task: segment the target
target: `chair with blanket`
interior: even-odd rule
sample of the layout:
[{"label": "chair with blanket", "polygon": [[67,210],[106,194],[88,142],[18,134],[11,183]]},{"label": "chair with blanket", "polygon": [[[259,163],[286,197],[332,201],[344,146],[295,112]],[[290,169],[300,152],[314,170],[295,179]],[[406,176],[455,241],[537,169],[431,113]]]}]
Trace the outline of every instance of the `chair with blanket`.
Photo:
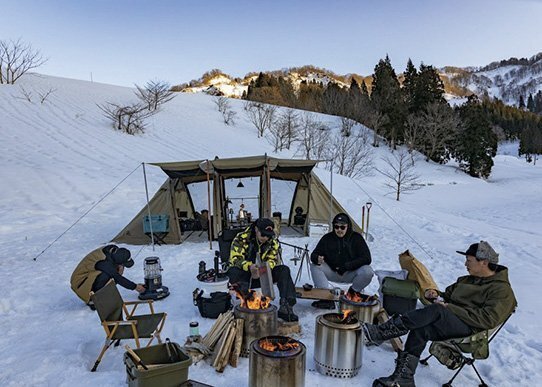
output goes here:
[{"label": "chair with blanket", "polygon": [[[161,344],[160,332],[162,331],[166,317],[166,313],[155,313],[153,307],[152,300],[143,300],[124,302],[113,280],[110,280],[103,288],[95,292],[91,292],[91,297],[106,335],[105,343],[91,371],[95,372],[105,353],[114,342],[117,347],[122,339],[134,339],[137,348],[140,348],[140,338],[150,338],[146,346],[148,347],[155,337]],[[134,315],[137,306],[141,304],[148,304],[150,309],[150,314],[138,315]]]},{"label": "chair with blanket", "polygon": [[493,329],[481,331],[467,337],[452,339],[444,341],[438,341],[432,342],[429,349],[430,355],[419,362],[427,367],[429,358],[434,357],[442,364],[451,370],[457,370],[450,380],[441,386],[446,387],[451,387],[454,380],[463,369],[465,365],[470,365],[474,370],[480,381],[479,387],[486,387],[488,386],[483,379],[474,364],[475,360],[487,359],[489,356],[489,345],[511,316],[510,314],[503,323]]}]

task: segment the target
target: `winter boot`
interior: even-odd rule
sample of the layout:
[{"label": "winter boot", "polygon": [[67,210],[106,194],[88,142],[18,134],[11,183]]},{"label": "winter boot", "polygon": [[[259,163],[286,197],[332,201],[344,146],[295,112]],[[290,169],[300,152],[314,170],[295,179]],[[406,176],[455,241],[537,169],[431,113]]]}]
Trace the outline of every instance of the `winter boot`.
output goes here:
[{"label": "winter boot", "polygon": [[402,321],[400,316],[391,318],[384,323],[377,325],[367,323],[363,323],[362,326],[367,345],[375,345],[377,346],[381,344],[386,340],[404,335],[409,331],[404,325]]},{"label": "winter boot", "polygon": [[278,317],[287,322],[294,322],[298,321],[298,316],[294,313],[293,308],[293,303],[295,303],[295,300],[292,302],[285,298],[281,298],[280,301],[280,306],[278,312]]},{"label": "winter boot", "polygon": [[404,351],[399,353],[396,362],[396,366],[394,372],[389,376],[376,379],[373,383],[373,387],[385,386],[386,387],[394,387],[398,386],[403,387],[415,387],[414,376],[419,360],[419,358]]}]

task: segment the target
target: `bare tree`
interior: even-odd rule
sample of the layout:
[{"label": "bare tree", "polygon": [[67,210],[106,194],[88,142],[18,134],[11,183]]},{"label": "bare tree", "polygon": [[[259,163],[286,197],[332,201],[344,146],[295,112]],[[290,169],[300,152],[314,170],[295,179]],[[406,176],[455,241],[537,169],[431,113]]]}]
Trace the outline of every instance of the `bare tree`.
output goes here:
[{"label": "bare tree", "polygon": [[329,160],[329,145],[330,131],[328,126],[324,123],[315,119],[313,114],[309,113],[304,113],[301,119],[301,123],[298,136],[299,144],[297,151],[302,154],[304,158],[308,159],[323,160]]},{"label": "bare tree", "polygon": [[172,100],[175,96],[174,92],[171,90],[171,86],[166,82],[160,81],[148,81],[145,87],[141,87],[136,84],[136,90],[135,94],[147,107],[148,111],[154,111],[158,109],[161,105]]},{"label": "bare tree", "polygon": [[39,92],[38,93],[38,94],[40,98],[40,103],[43,104],[48,98],[52,93],[56,91],[57,90],[53,88],[49,88],[47,91]]},{"label": "bare tree", "polygon": [[269,129],[268,139],[273,146],[275,151],[286,149],[290,149],[291,145],[297,138],[298,134],[298,130],[300,126],[299,121],[299,117],[295,110],[291,109],[285,109],[273,123]]},{"label": "bare tree", "polygon": [[385,183],[385,186],[389,187],[396,196],[396,200],[399,201],[401,193],[405,193],[422,188],[419,180],[420,176],[415,173],[413,164],[409,160],[409,153],[405,149],[401,149],[388,156],[381,158],[389,168],[381,169],[376,168],[377,171],[389,179],[389,181]]},{"label": "bare tree", "polygon": [[0,84],[13,84],[23,75],[30,70],[38,67],[44,64],[48,59],[43,58],[39,50],[34,50],[30,44],[24,43],[19,39],[16,41],[6,41],[0,40]]},{"label": "bare tree", "polygon": [[105,104],[97,105],[104,114],[104,116],[112,121],[116,129],[132,135],[139,133],[143,133],[146,127],[145,119],[153,115],[153,112],[149,112],[148,106],[137,103],[130,105],[122,106],[114,103],[106,102]]},{"label": "bare tree", "polygon": [[23,99],[29,102],[32,102],[32,93],[30,90],[26,90],[23,86],[20,86],[22,97],[17,96],[14,98]]},{"label": "bare tree", "polygon": [[249,120],[253,123],[256,128],[258,132],[258,137],[262,137],[266,131],[270,128],[273,122],[276,110],[276,107],[272,105],[269,105],[258,102],[252,102],[248,107],[247,113]]},{"label": "bare tree", "polygon": [[340,130],[342,135],[347,137],[351,135],[352,131],[352,130],[357,124],[358,123],[354,120],[349,118],[343,117],[341,117],[341,128]]},{"label": "bare tree", "polygon": [[235,125],[235,117],[237,113],[232,109],[230,104],[229,99],[223,96],[219,96],[214,98],[214,102],[217,107],[218,111],[222,114],[224,123],[227,125]]},{"label": "bare tree", "polygon": [[340,132],[336,133],[331,142],[330,151],[330,171],[332,167],[337,173],[354,178],[369,174],[373,168],[373,150],[370,143],[368,130],[364,129],[359,129],[353,128],[349,136],[344,135]]},{"label": "bare tree", "polygon": [[365,125],[373,130],[373,142],[372,147],[379,147],[379,136],[380,130],[383,126],[389,122],[389,119],[387,115],[375,109],[368,109],[364,118],[363,122]]},{"label": "bare tree", "polygon": [[449,157],[447,149],[457,132],[460,124],[460,121],[456,114],[448,104],[435,102],[427,106],[421,118],[422,140],[424,145],[423,152],[426,156],[426,161],[432,160],[441,163],[446,161]]}]

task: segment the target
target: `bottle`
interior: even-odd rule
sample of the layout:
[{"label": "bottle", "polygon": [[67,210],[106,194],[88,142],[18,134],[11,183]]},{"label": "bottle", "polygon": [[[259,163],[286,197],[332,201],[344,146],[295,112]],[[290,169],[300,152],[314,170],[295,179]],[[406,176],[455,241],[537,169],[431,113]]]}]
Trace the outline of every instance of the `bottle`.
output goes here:
[{"label": "bottle", "polygon": [[189,323],[189,335],[193,337],[199,336],[199,324],[197,321],[193,321]]},{"label": "bottle", "polygon": [[200,261],[199,264],[199,271],[198,269],[199,274],[201,274],[205,272],[206,270],[206,263],[204,261]]}]

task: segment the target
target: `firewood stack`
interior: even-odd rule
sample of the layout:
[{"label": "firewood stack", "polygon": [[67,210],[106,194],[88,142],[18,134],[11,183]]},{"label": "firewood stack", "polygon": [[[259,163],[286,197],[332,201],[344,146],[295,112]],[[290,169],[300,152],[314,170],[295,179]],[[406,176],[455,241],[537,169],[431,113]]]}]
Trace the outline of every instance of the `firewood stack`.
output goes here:
[{"label": "firewood stack", "polygon": [[202,344],[213,350],[213,355],[210,362],[217,372],[223,372],[228,363],[233,367],[237,367],[238,360],[241,350],[243,335],[244,319],[234,319],[233,312],[229,311],[221,314],[208,333],[202,338]]}]

